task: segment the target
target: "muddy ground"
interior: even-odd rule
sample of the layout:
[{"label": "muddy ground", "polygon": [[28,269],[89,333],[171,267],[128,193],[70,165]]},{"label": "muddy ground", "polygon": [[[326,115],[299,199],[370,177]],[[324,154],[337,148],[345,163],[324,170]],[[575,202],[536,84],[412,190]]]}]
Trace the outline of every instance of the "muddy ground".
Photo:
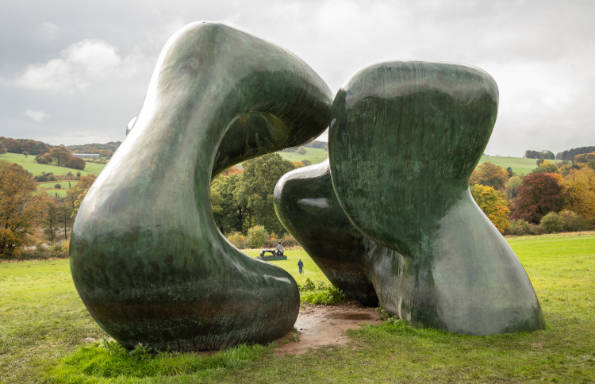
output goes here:
[{"label": "muddy ground", "polygon": [[[337,346],[345,344],[350,340],[345,331],[352,329],[357,329],[366,324],[378,324],[382,322],[379,312],[373,308],[362,307],[354,304],[344,304],[333,306],[324,306],[302,305],[296,322],[294,326],[296,330],[276,342],[280,346],[275,349],[275,354],[279,355],[290,354],[302,354],[307,352],[311,349],[315,349],[327,346]],[[298,342],[295,335],[297,330]]]}]

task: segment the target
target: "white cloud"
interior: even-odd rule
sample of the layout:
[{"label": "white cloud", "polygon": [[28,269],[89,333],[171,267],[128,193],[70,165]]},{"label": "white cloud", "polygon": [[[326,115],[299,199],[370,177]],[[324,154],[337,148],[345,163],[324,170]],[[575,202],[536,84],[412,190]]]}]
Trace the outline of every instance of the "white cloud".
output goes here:
[{"label": "white cloud", "polygon": [[28,109],[27,109],[24,114],[32,120],[38,123],[40,123],[47,119],[50,116],[45,112],[40,110]]},{"label": "white cloud", "polygon": [[17,84],[25,88],[37,90],[45,90],[66,93],[70,93],[85,89],[93,82],[113,76],[113,72],[117,70],[122,61],[115,48],[106,41],[86,39],[69,46],[60,53],[60,57],[52,59],[44,64],[28,66],[24,73],[17,79]]},{"label": "white cloud", "polygon": [[40,28],[42,33],[45,38],[49,40],[53,40],[57,38],[59,33],[60,29],[58,26],[53,23],[46,21],[42,23],[41,22]]}]

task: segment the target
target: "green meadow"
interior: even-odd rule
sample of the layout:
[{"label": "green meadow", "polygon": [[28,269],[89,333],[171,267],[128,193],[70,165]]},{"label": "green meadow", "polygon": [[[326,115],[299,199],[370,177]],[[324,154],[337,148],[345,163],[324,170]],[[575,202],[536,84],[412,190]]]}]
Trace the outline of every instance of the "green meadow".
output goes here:
[{"label": "green meadow", "polygon": [[[300,356],[274,356],[272,346],[242,346],[214,354],[168,353],[151,354],[141,347],[129,353],[110,340],[91,318],[75,291],[67,260],[0,262],[0,382],[5,383],[302,383],[456,383],[521,383],[534,382],[589,383],[595,381],[595,232],[579,234],[508,238],[509,242],[519,257],[534,285],[545,315],[547,329],[542,331],[481,337],[454,335],[430,329],[416,329],[391,318],[378,326],[367,326],[357,331],[350,331],[352,342],[345,347],[320,349]],[[287,249],[289,260],[272,262],[289,271],[299,282],[324,280],[324,276],[301,248]],[[297,259],[301,257],[305,265],[304,276],[297,273]],[[248,254],[255,257],[259,250],[248,250]]]},{"label": "green meadow", "polygon": [[328,152],[325,150],[320,148],[316,148],[304,147],[306,152],[304,154],[300,154],[296,151],[297,152],[277,152],[283,159],[293,162],[300,162],[304,160],[309,160],[313,164],[319,163],[325,160],[328,156]]},{"label": "green meadow", "polygon": [[65,175],[70,172],[75,175],[79,172],[85,176],[91,174],[98,175],[105,165],[96,163],[86,162],[85,170],[80,170],[52,165],[44,164],[40,164],[35,161],[35,155],[30,155],[26,156],[22,154],[10,153],[0,154],[0,160],[4,160],[9,162],[18,164],[35,176],[40,175],[44,172],[48,173],[52,173],[55,175]]},{"label": "green meadow", "polygon": [[[531,159],[514,157],[496,156],[487,156],[485,155],[481,157],[479,164],[486,162],[490,162],[501,167],[505,168],[511,167],[514,173],[518,175],[525,175],[529,173],[537,167],[536,159]],[[558,162],[554,160],[548,160],[556,162]]]},{"label": "green meadow", "polygon": [[[80,171],[82,175],[93,174],[97,176],[106,165],[96,163],[86,162],[86,166],[83,171],[51,165],[39,164],[35,161],[35,156],[31,155],[26,156],[21,154],[10,153],[0,154],[0,159],[18,164],[34,175],[40,175],[44,172],[56,175],[65,175],[69,172],[75,174]],[[482,156],[480,163],[488,161],[505,168],[511,167],[516,174],[523,175],[530,173],[536,167],[536,160],[515,157],[493,156]],[[328,151],[318,148],[305,148],[306,154],[300,154],[296,152],[277,152],[286,160],[294,162],[308,160],[313,164],[319,163],[323,161],[328,157]]]}]

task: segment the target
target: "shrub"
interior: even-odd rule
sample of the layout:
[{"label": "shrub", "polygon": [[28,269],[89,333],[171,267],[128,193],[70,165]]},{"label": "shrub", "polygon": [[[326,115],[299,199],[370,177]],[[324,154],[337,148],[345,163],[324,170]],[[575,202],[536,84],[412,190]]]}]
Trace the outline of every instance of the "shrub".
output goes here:
[{"label": "shrub", "polygon": [[521,219],[517,220],[513,220],[510,222],[510,226],[507,231],[507,234],[516,235],[523,235],[530,234],[531,232],[530,224],[526,221]]},{"label": "shrub", "polygon": [[55,190],[56,189],[61,189],[61,184],[57,183],[54,185]]},{"label": "shrub", "polygon": [[300,287],[299,285],[299,290],[302,291],[313,291],[316,289],[316,285],[310,278],[306,278],[305,282]]},{"label": "shrub", "polygon": [[328,286],[324,289],[305,293],[301,296],[301,301],[305,303],[309,303],[315,305],[333,305],[341,302],[346,300],[347,298],[344,292],[337,288],[333,286]]},{"label": "shrub", "polygon": [[246,237],[240,232],[232,232],[227,238],[233,245],[239,249],[243,249],[247,247]]},{"label": "shrub", "polygon": [[547,233],[559,232],[563,230],[563,224],[562,220],[559,215],[555,212],[550,212],[541,218],[540,227]]},{"label": "shrub", "polygon": [[298,246],[299,244],[297,240],[290,234],[285,234],[282,239],[282,243],[284,246],[285,247],[289,247]]},{"label": "shrub", "polygon": [[248,230],[247,239],[248,246],[252,248],[260,248],[267,242],[268,234],[263,225],[256,225]]},{"label": "shrub", "polygon": [[537,224],[529,223],[529,228],[530,234],[535,235],[539,235],[544,233],[545,232],[543,228],[539,225]]},{"label": "shrub", "polygon": [[587,221],[585,218],[570,210],[564,210],[559,213],[560,218],[562,222],[564,232],[565,231],[579,231],[588,229],[589,226]]}]

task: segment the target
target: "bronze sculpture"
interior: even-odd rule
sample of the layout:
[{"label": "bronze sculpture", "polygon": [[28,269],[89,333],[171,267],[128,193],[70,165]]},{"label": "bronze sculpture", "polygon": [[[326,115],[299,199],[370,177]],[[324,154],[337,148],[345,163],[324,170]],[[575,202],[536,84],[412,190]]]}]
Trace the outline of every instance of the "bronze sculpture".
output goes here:
[{"label": "bronze sculpture", "polygon": [[[268,342],[291,330],[300,306],[296,282],[285,271],[240,253],[218,231],[210,211],[209,184],[212,177],[229,166],[252,157],[305,143],[320,134],[330,124],[330,163],[299,169],[283,177],[275,191],[276,209],[284,225],[302,243],[333,283],[366,305],[380,305],[409,322],[460,333],[483,334],[543,328],[543,319],[533,289],[514,253],[473,202],[465,184],[488,139],[496,117],[497,87],[487,74],[467,67],[424,63],[384,63],[361,71],[336,97],[331,108],[331,92],[317,74],[300,59],[278,47],[220,23],[191,23],[173,36],[162,50],[141,112],[130,126],[130,133],[85,197],[75,221],[70,248],[71,269],[76,288],[92,316],[105,330],[128,349],[141,342],[156,349],[185,350],[218,349],[244,342]],[[313,245],[328,244],[316,251]]]}]

